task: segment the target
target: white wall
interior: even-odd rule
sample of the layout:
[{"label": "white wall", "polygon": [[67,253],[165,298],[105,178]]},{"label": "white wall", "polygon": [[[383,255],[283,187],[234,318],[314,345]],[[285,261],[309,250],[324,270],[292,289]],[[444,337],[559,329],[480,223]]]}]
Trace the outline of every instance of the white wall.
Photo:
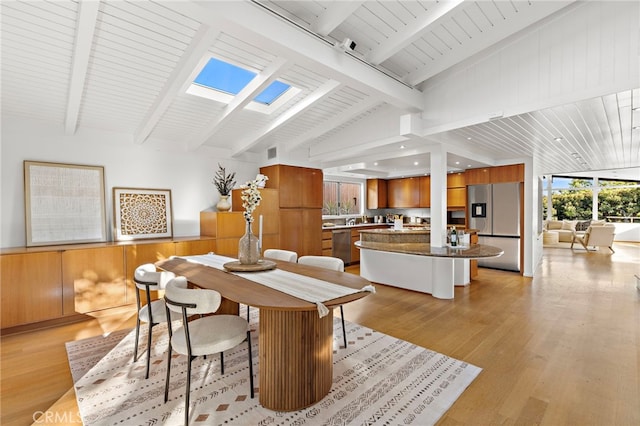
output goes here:
[{"label": "white wall", "polygon": [[199,236],[199,212],[215,205],[220,197],[212,182],[219,162],[229,171],[236,171],[237,186],[255,177],[259,168],[255,163],[238,161],[222,157],[204,147],[194,152],[185,152],[182,148],[182,141],[176,141],[176,149],[171,149],[149,142],[139,145],[133,143],[130,135],[109,133],[96,130],[80,129],[73,135],[65,135],[62,126],[54,126],[14,117],[2,116],[1,167],[0,248],[18,247],[26,245],[23,160],[28,160],[101,166],[105,167],[105,192],[106,196],[108,239],[112,239],[113,212],[112,187],[171,189],[175,236]]}]

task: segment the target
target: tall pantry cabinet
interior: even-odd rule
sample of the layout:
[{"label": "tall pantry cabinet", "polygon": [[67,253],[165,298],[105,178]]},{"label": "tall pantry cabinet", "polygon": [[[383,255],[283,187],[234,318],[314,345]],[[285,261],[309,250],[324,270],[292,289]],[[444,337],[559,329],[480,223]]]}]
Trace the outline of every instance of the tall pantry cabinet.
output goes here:
[{"label": "tall pantry cabinet", "polygon": [[297,252],[299,256],[308,255],[322,255],[322,214],[323,192],[323,170],[287,165],[274,165],[260,168],[260,172],[268,177],[266,188],[279,189],[280,248]]}]

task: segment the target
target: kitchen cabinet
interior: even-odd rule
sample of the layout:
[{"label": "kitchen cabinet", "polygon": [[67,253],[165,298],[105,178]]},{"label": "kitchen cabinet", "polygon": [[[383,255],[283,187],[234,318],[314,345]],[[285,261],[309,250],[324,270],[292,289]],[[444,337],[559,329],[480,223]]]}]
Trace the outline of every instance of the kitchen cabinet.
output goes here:
[{"label": "kitchen cabinet", "polygon": [[279,196],[279,239],[277,248],[296,251],[299,256],[308,255],[322,255],[322,214],[323,192],[323,170],[285,165],[274,165],[261,168],[259,172],[269,177],[266,183],[266,189],[277,189]]},{"label": "kitchen cabinet", "polygon": [[322,208],[323,200],[323,170],[317,169],[285,165],[274,165],[260,168],[260,172],[268,177],[265,188],[271,188],[279,190],[279,208]]},{"label": "kitchen cabinet", "polygon": [[322,240],[322,218],[321,209],[280,209],[280,216],[281,222],[286,225],[281,227],[280,234],[280,248],[287,250],[295,251],[299,256],[308,255],[323,255]]},{"label": "kitchen cabinet", "polygon": [[61,251],[46,251],[35,253],[19,253],[0,256],[0,274],[2,285],[1,312],[1,320],[2,328],[59,318],[63,315],[62,306],[62,297],[63,293]]},{"label": "kitchen cabinet", "polygon": [[323,230],[322,233],[322,255],[325,256],[332,256],[332,239],[333,231],[329,230]]},{"label": "kitchen cabinet", "polygon": [[447,174],[447,210],[464,210],[466,207],[466,174],[461,172],[456,173]]},{"label": "kitchen cabinet", "polygon": [[472,169],[466,170],[467,180],[466,185],[472,185],[498,183],[520,182],[524,182],[524,164],[515,164],[511,165]]},{"label": "kitchen cabinet", "polygon": [[382,179],[367,179],[367,209],[379,209],[387,207],[387,181]]},{"label": "kitchen cabinet", "polygon": [[499,166],[491,168],[491,183],[499,183],[520,182],[524,182],[524,164],[514,164],[516,165]]},{"label": "kitchen cabinet", "polygon": [[388,208],[415,208],[419,207],[420,201],[420,196],[419,179],[416,177],[406,178],[392,179],[387,181],[388,201]]},{"label": "kitchen cabinet", "polygon": [[447,175],[447,188],[459,188],[464,187],[466,186],[465,173],[461,172],[457,172],[455,173],[451,173]]},{"label": "kitchen cabinet", "polygon": [[428,208],[430,207],[430,196],[431,192],[430,183],[430,176],[420,176],[419,179],[419,207],[423,207]]},{"label": "kitchen cabinet", "polygon": [[359,241],[360,239],[360,231],[357,229],[352,229],[351,232],[351,246],[350,244],[351,252],[351,264],[355,263],[360,261],[360,249],[359,249],[355,246],[355,242]]}]

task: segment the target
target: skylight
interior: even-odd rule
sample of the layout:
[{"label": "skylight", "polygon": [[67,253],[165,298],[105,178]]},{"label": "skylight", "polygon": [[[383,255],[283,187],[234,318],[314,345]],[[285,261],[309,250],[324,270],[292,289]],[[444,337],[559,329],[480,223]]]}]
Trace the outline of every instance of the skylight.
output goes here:
[{"label": "skylight", "polygon": [[[196,85],[234,96],[238,94],[257,74],[251,71],[215,58],[210,58],[193,82]],[[276,80],[271,83],[268,87],[255,97],[253,101],[269,106],[273,104],[284,93],[291,88],[291,86]],[[230,97],[216,98],[225,102],[230,102]],[[188,92],[192,94],[199,94],[199,89]]]}]

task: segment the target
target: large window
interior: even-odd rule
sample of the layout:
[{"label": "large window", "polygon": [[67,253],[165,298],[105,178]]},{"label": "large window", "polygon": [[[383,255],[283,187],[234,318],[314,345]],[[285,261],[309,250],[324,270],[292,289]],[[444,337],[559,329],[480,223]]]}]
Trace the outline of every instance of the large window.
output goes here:
[{"label": "large window", "polygon": [[334,181],[324,181],[323,215],[339,216],[348,215],[362,215],[363,211],[362,201],[363,187],[362,183],[357,183]]},{"label": "large window", "polygon": [[[600,179],[552,176],[550,188],[548,177],[543,180],[544,192],[543,202],[545,218],[552,218],[560,220],[588,220],[595,217],[613,222],[632,222],[640,220],[640,183],[636,181],[617,181]],[[549,203],[548,198],[550,193],[551,199],[551,214],[548,214]],[[597,206],[597,213],[594,217],[594,201]]]}]

